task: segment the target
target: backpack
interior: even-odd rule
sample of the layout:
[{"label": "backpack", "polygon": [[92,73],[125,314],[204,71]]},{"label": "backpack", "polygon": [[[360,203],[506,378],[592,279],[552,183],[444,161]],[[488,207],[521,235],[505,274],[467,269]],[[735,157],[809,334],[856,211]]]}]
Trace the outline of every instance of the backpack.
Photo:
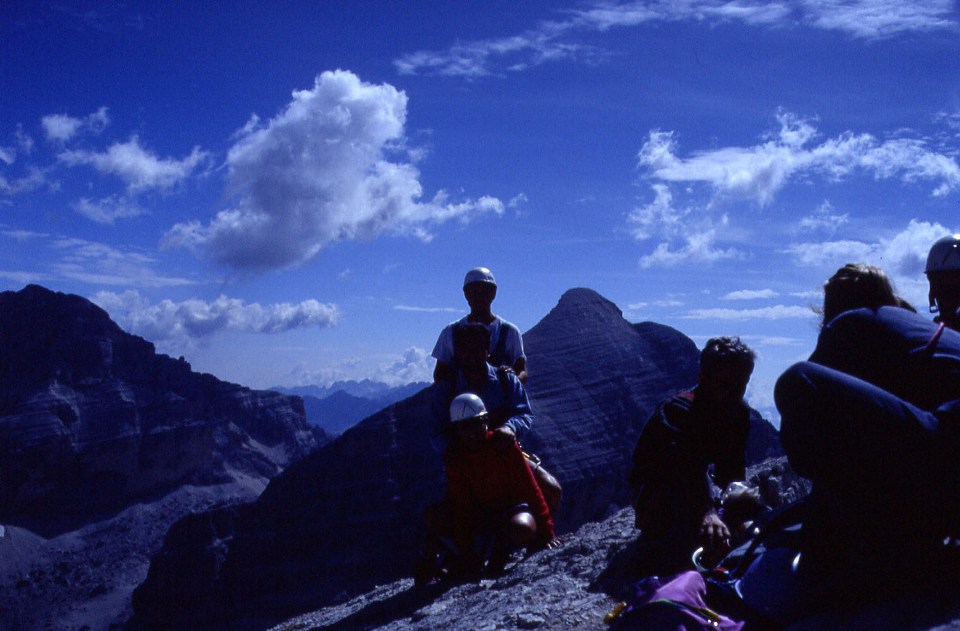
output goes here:
[{"label": "backpack", "polygon": [[698,555],[694,554],[694,563],[700,569],[687,571],[668,577],[646,577],[633,585],[627,599],[607,617],[611,629],[618,631],[646,629],[658,631],[689,631],[709,629],[736,631],[746,627],[752,631],[778,629],[803,616],[798,608],[803,591],[795,571],[800,548],[800,535],[806,500],[802,499],[762,514],[754,521],[751,538],[730,552],[715,568],[708,569],[698,566]]},{"label": "backpack", "polygon": [[647,577],[635,583],[627,603],[608,618],[611,630],[618,631],[652,630],[657,631],[703,631],[707,630],[740,631],[745,624],[719,613],[706,605],[707,585],[702,575],[698,571],[690,570],[671,577],[662,578],[655,576]]},{"label": "backpack", "polygon": [[756,519],[752,527],[753,536],[731,552],[713,569],[700,569],[707,584],[707,600],[719,609],[747,622],[750,629],[775,629],[783,627],[804,615],[799,609],[804,590],[797,573],[800,556],[803,517],[808,503],[804,498],[762,514]]}]

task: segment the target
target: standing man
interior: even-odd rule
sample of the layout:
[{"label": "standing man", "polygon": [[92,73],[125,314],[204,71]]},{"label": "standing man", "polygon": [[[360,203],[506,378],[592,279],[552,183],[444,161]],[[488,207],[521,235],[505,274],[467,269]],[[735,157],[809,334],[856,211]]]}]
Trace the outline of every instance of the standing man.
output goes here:
[{"label": "standing man", "polygon": [[929,297],[931,313],[938,313],[938,321],[955,330],[960,331],[960,234],[953,234],[942,238],[935,242],[928,255],[925,271],[930,285]]},{"label": "standing man", "polygon": [[437,361],[434,373],[434,382],[455,379],[456,372],[453,330],[457,324],[469,322],[482,324],[490,332],[489,356],[488,360],[494,367],[512,370],[523,384],[527,381],[526,358],[524,352],[521,334],[516,326],[493,313],[491,307],[497,291],[496,281],[491,271],[483,266],[469,270],[464,278],[463,292],[470,309],[468,315],[456,322],[447,325],[442,331],[431,354]]},{"label": "standing man", "polygon": [[[709,340],[700,355],[699,383],[693,390],[671,397],[659,405],[644,427],[633,453],[633,468],[630,476],[636,520],[644,545],[641,562],[645,570],[656,573],[670,573],[686,567],[695,548],[703,544],[708,555],[722,553],[729,549],[730,532],[717,512],[720,490],[745,477],[745,449],[752,415],[760,416],[743,399],[755,362],[755,353],[737,338],[720,337]],[[712,476],[708,470],[712,464],[715,470]]]}]

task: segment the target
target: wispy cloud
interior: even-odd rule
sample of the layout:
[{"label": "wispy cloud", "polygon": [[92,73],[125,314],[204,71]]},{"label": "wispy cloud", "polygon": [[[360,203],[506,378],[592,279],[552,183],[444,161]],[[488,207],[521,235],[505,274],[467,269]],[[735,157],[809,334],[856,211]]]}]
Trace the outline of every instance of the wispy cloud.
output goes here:
[{"label": "wispy cloud", "polygon": [[739,321],[750,320],[775,320],[801,318],[805,319],[817,316],[807,307],[783,305],[774,306],[751,309],[735,309],[719,308],[697,309],[691,310],[679,316],[686,319],[707,320]]},{"label": "wispy cloud", "polygon": [[720,248],[715,245],[716,231],[710,230],[705,232],[688,236],[683,241],[677,248],[666,242],[661,242],[652,253],[641,257],[639,264],[642,269],[657,267],[671,267],[683,264],[712,263],[722,260],[733,259],[745,259],[746,255],[735,248]]},{"label": "wispy cloud", "polygon": [[13,279],[24,279],[28,282],[71,280],[98,285],[134,287],[168,287],[195,284],[195,281],[186,278],[157,274],[159,263],[152,255],[134,249],[117,247],[94,241],[23,230],[0,230],[0,235],[18,243],[8,244],[8,248],[29,246],[43,253],[44,267],[40,269],[7,270],[1,275]]},{"label": "wispy cloud", "polygon": [[129,141],[112,145],[103,153],[80,150],[70,150],[59,153],[58,159],[70,166],[88,165],[102,173],[116,175],[126,182],[129,192],[134,193],[150,189],[166,189],[176,184],[188,176],[209,157],[207,153],[196,146],[189,155],[180,160],[170,158],[162,159],[141,147],[137,136],[133,136]]},{"label": "wispy cloud", "polygon": [[31,192],[40,188],[47,184],[47,176],[48,170],[32,166],[26,168],[27,174],[10,180],[0,173],[0,193],[9,196],[27,193]]},{"label": "wispy cloud", "polygon": [[462,313],[464,310],[448,307],[422,307],[406,305],[396,305],[392,308],[398,311],[428,313]]},{"label": "wispy cloud", "polygon": [[505,208],[499,199],[488,197],[453,203],[442,189],[430,201],[420,202],[423,193],[417,168],[412,163],[387,157],[402,152],[407,96],[389,84],[371,85],[346,70],[318,75],[312,89],[295,91],[290,105],[264,125],[247,125],[227,155],[231,191],[240,196],[236,207],[222,211],[206,226],[196,221],[176,225],[166,234],[164,245],[188,247],[208,254],[215,260],[240,269],[260,271],[297,265],[311,259],[326,245],[337,240],[374,237],[384,234],[412,235],[425,240],[432,238],[431,226],[454,219],[464,221],[484,213],[502,214]]},{"label": "wispy cloud", "polygon": [[829,201],[825,200],[811,214],[801,218],[798,224],[798,229],[802,232],[823,232],[833,235],[840,226],[849,222],[849,213],[837,214]]},{"label": "wispy cloud", "polygon": [[105,224],[113,224],[117,219],[134,217],[143,214],[144,210],[132,200],[121,196],[111,196],[100,200],[93,200],[82,198],[73,204],[73,208],[80,214],[95,222]]},{"label": "wispy cloud", "polygon": [[726,300],[747,300],[766,299],[778,296],[778,292],[770,289],[764,289],[760,290],[742,290],[730,292],[720,298]]},{"label": "wispy cloud", "polygon": [[667,267],[690,263],[711,263],[719,260],[744,258],[746,254],[732,247],[724,248],[717,245],[717,234],[729,223],[726,214],[714,219],[705,209],[685,208],[679,209],[674,206],[672,193],[667,185],[655,183],[652,187],[655,195],[654,201],[631,212],[627,218],[633,236],[638,240],[657,238],[662,239],[654,251],[640,259],[640,268]]},{"label": "wispy cloud", "polygon": [[745,335],[741,338],[749,344],[759,346],[768,346],[789,347],[805,345],[809,343],[809,340],[798,338],[782,336],[758,335]]},{"label": "wispy cloud", "polygon": [[903,2],[899,0],[804,0],[805,21],[813,27],[844,32],[858,38],[871,39],[882,38],[904,32],[926,32],[935,30],[956,29],[957,25],[956,7],[954,0],[925,0],[921,2]]},{"label": "wispy cloud", "polygon": [[639,311],[651,307],[662,308],[679,307],[685,304],[683,301],[676,299],[670,298],[645,302],[639,302],[631,303],[626,306],[626,311]]},{"label": "wispy cloud", "polygon": [[960,167],[955,158],[929,150],[923,140],[899,138],[882,141],[867,133],[859,134],[848,132],[815,145],[811,143],[817,135],[816,129],[810,121],[784,111],[776,115],[781,127],[776,137],[762,144],[750,147],[733,147],[697,152],[687,159],[676,156],[676,142],[671,132],[652,130],[638,155],[638,162],[652,179],[670,182],[702,182],[711,185],[717,197],[752,200],[763,206],[768,205],[790,179],[802,175],[819,175],[827,180],[838,181],[855,173],[863,173],[879,179],[897,178],[904,182],[931,181],[935,187],[932,193],[937,196],[945,195],[960,186]]},{"label": "wispy cloud", "polygon": [[403,55],[393,62],[400,74],[431,74],[472,78],[520,71],[546,63],[562,60],[574,60],[594,63],[610,56],[606,50],[580,41],[584,36],[617,28],[634,28],[647,24],[687,21],[715,23],[737,22],[761,28],[795,28],[799,25],[809,28],[837,31],[856,38],[879,39],[906,32],[927,32],[935,30],[957,29],[958,21],[951,0],[936,0],[920,3],[909,3],[896,0],[805,0],[801,2],[776,2],[713,0],[642,0],[630,2],[600,0],[580,10],[563,12],[558,19],[542,21],[531,28],[514,35],[457,43],[444,50],[421,50]]},{"label": "wispy cloud", "polygon": [[47,140],[63,143],[72,139],[79,133],[86,133],[99,134],[109,125],[110,119],[106,107],[102,107],[95,112],[83,118],[74,117],[66,114],[54,114],[43,116],[41,121]]}]

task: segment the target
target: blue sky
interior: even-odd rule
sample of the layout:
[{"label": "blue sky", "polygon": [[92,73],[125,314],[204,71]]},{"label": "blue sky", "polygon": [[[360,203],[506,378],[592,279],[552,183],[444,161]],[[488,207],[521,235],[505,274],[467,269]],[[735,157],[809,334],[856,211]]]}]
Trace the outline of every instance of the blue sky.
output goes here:
[{"label": "blue sky", "polygon": [[923,261],[933,240],[960,228],[960,12],[955,2],[882,0],[590,2],[230,2],[222,3],[84,2],[43,3],[9,0],[0,5],[0,289],[16,290],[31,282],[93,299],[126,329],[153,341],[161,352],[186,357],[195,368],[249,386],[296,385],[366,377],[397,383],[430,378],[432,345],[440,328],[466,311],[459,285],[467,268],[488,265],[501,284],[494,310],[527,331],[572,287],[589,286],[620,305],[629,320],[666,322],[701,343],[713,335],[741,335],[761,356],[747,399],[773,418],[772,385],[783,368],[808,355],[816,339],[820,285],[836,268],[852,260],[878,264],[891,274],[900,292],[926,313]]}]

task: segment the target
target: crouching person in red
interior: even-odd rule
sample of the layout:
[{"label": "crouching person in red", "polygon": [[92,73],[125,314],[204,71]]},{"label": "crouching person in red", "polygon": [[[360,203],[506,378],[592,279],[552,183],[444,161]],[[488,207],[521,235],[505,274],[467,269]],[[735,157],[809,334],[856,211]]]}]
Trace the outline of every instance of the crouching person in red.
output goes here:
[{"label": "crouching person in red", "polygon": [[532,472],[516,442],[506,446],[489,430],[486,407],[477,395],[465,393],[455,397],[449,408],[453,440],[444,453],[447,482],[447,499],[428,510],[427,522],[430,533],[415,576],[416,584],[424,584],[442,575],[443,567],[461,579],[475,580],[485,576],[497,576],[502,572],[513,551],[524,547],[530,552],[549,547],[554,538],[554,529],[550,512]]}]

